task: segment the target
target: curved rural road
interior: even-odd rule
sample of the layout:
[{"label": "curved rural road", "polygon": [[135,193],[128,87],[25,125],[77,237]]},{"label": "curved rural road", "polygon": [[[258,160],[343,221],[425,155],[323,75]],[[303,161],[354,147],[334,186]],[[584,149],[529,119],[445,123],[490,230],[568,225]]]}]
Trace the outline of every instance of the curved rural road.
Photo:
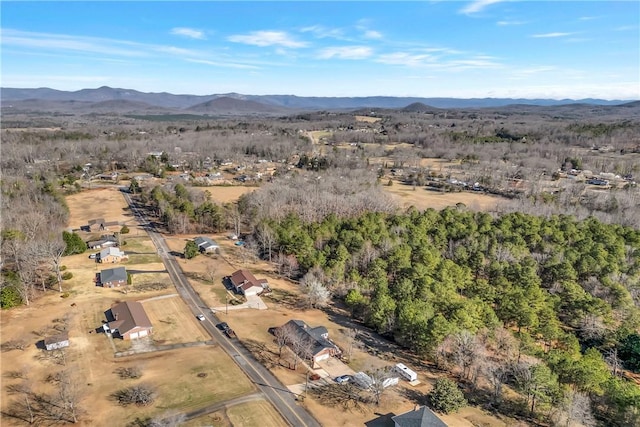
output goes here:
[{"label": "curved rural road", "polygon": [[156,231],[140,209],[134,204],[126,190],[122,189],[122,193],[132,212],[139,223],[145,226],[146,231],[154,244],[179,294],[191,310],[194,315],[203,314],[206,319],[201,323],[210,336],[216,340],[220,346],[235,362],[263,394],[267,401],[272,404],[289,425],[296,427],[321,427],[320,423],[303,408],[297,405],[294,395],[284,386],[239,343],[227,338],[215,325],[220,322],[194,290],[183,273],[177,261],[172,255],[162,235]]}]

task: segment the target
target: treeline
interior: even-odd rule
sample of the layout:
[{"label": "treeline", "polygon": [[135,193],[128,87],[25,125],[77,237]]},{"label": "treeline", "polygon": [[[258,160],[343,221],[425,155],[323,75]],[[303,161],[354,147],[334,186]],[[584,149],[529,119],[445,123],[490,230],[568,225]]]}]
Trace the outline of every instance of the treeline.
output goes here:
[{"label": "treeline", "polygon": [[0,238],[2,238],[0,272],[0,307],[5,308],[28,303],[51,288],[62,292],[63,269],[62,258],[67,248],[62,232],[68,220],[68,210],[63,196],[59,193],[54,179],[43,176],[37,176],[32,179],[18,178],[5,176],[1,183],[2,199],[1,203],[2,211]]},{"label": "treeline", "polygon": [[211,200],[210,193],[190,190],[180,183],[173,185],[162,186],[158,185],[150,189],[140,189],[134,180],[129,191],[136,192],[140,191],[140,202],[150,207],[155,215],[165,224],[169,233],[176,234],[182,234],[192,232],[218,232],[233,227],[234,218],[239,218],[237,207],[232,204],[220,205]]},{"label": "treeline", "polygon": [[[640,390],[609,372],[619,373],[622,365],[636,370],[640,354],[638,329],[640,325],[640,231],[628,227],[604,224],[592,218],[581,221],[562,215],[545,218],[519,213],[506,214],[498,217],[451,208],[439,212],[411,210],[404,214],[368,213],[352,218],[339,218],[332,214],[317,222],[304,221],[294,212],[279,220],[264,220],[256,229],[255,240],[264,253],[275,251],[279,260],[295,260],[299,276],[321,268],[325,287],[347,304],[355,317],[419,354],[434,359],[447,352],[462,334],[470,334],[474,342],[504,326],[518,337],[518,354],[526,353],[536,358],[556,384],[559,390],[566,386],[591,398],[595,411],[620,426],[639,416]],[[462,372],[468,379],[473,360]],[[272,242],[264,238],[266,228],[274,238]],[[505,375],[501,383],[509,383],[513,375]],[[604,355],[608,356],[610,371]]]}]

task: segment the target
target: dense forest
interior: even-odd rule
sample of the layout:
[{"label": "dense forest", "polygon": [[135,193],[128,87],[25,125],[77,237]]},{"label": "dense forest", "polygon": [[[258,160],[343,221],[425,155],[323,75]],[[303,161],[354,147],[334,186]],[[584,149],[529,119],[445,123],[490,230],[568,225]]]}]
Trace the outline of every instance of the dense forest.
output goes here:
[{"label": "dense forest", "polygon": [[[538,217],[519,213],[496,216],[454,208],[441,210],[411,211],[403,214],[370,213],[342,220],[333,214],[318,222],[305,222],[293,213],[280,221],[268,221],[256,230],[272,229],[275,240],[272,247],[261,247],[264,253],[271,250],[296,258],[300,276],[307,274],[321,275],[324,286],[348,305],[355,317],[421,355],[436,360],[446,354],[466,334],[479,341],[488,337],[495,341],[497,331],[506,328],[519,340],[515,358],[499,357],[493,363],[513,364],[513,373],[522,368],[521,352],[540,361],[530,366],[535,377],[536,369],[550,369],[544,384],[535,384],[550,390],[537,396],[538,404],[556,406],[570,391],[590,397],[599,415],[621,426],[637,422],[640,390],[616,376],[623,366],[636,372],[640,367],[639,336],[640,318],[640,232],[631,228],[604,224],[592,218],[580,222],[569,216]],[[464,378],[474,378],[472,371],[477,368],[479,376],[488,363],[476,347],[472,359],[461,367]],[[505,375],[500,381],[518,386],[520,379]],[[555,402],[550,386],[560,394]],[[259,232],[255,233],[256,242],[263,242]],[[532,413],[537,403],[530,403]]]}]

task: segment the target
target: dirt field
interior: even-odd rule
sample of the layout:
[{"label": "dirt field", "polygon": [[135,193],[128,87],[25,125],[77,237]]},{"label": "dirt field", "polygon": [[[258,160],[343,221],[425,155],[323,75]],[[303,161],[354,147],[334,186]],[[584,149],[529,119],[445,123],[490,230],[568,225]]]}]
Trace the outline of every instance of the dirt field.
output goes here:
[{"label": "dirt field", "polygon": [[383,190],[389,193],[399,205],[405,208],[413,206],[420,210],[431,208],[438,209],[442,209],[448,206],[454,206],[458,203],[464,203],[469,209],[486,211],[493,209],[502,199],[495,196],[472,192],[444,193],[427,189],[423,187],[416,187],[415,192],[412,186],[404,184],[394,181],[392,186],[382,186]]},{"label": "dirt field", "polygon": [[208,191],[211,195],[212,200],[218,203],[228,203],[237,201],[240,196],[246,193],[256,190],[256,187],[239,186],[215,186],[203,187],[200,189]]},{"label": "dirt field", "polygon": [[144,301],[143,306],[154,328],[152,337],[155,344],[168,344],[194,342],[205,341],[210,338],[205,332],[195,317],[188,308],[180,297],[177,294],[167,298],[162,297]]},{"label": "dirt field", "polygon": [[382,120],[381,118],[366,116],[360,116],[356,115],[355,118],[356,121],[361,122],[374,123]]}]

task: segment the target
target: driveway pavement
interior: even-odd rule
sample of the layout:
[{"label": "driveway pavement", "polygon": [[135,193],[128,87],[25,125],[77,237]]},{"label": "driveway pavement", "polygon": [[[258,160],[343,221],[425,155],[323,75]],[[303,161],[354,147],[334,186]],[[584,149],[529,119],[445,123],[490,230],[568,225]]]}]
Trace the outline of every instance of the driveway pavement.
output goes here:
[{"label": "driveway pavement", "polygon": [[214,312],[223,312],[227,310],[234,310],[245,309],[249,308],[252,309],[265,310],[269,308],[267,306],[258,295],[250,295],[246,296],[247,302],[238,305],[234,305],[211,307]]}]

